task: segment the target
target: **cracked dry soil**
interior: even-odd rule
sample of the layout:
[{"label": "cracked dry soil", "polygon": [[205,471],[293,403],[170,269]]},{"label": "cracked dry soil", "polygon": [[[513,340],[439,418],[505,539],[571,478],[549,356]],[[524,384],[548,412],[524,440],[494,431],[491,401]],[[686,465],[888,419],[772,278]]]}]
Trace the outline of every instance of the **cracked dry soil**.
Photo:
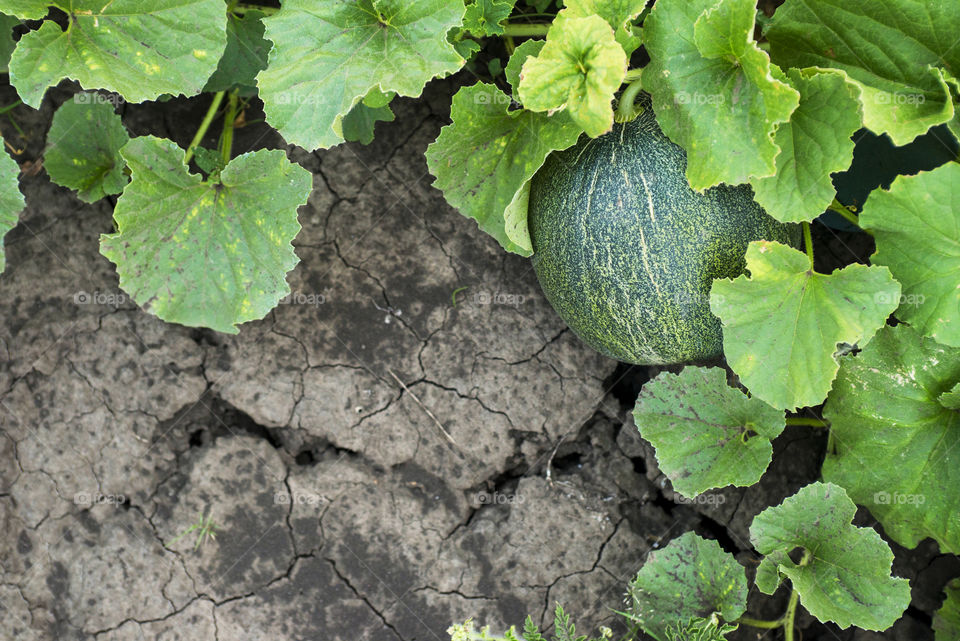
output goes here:
[{"label": "cracked dry soil", "polygon": [[[98,235],[112,230],[111,202],[84,205],[39,172],[22,178],[29,207],[7,241],[7,269],[0,282],[0,634],[4,641],[179,639],[188,640],[442,641],[449,623],[471,617],[500,629],[529,615],[548,624],[554,602],[562,602],[584,631],[617,621],[612,612],[647,553],[690,528],[717,540],[753,570],[747,527],[754,515],[816,478],[824,442],[809,430],[789,427],[775,444],[775,462],[759,486],[715,492],[705,504],[678,504],[627,414],[639,385],[656,371],[618,366],[581,345],[546,304],[527,261],[505,253],[473,223],[451,210],[431,184],[422,153],[445,123],[456,79],[431,84],[422,100],[400,100],[395,123],[381,124],[371,147],[350,144],[312,154],[286,146],[290,157],[314,173],[314,191],[299,216],[303,229],[295,244],[302,263],[288,276],[294,294],[262,321],[245,324],[235,337],[166,324],[136,308],[119,290],[115,270],[98,251]],[[157,132],[186,144],[205,105],[193,99],[162,110],[151,104],[121,107],[126,125],[137,135]],[[53,109],[72,92],[52,90],[39,113],[20,107],[14,113],[24,135],[4,124],[4,136],[23,147],[20,164],[39,160]],[[808,639],[927,638],[920,621],[937,607],[936,593],[916,594],[913,612],[888,635],[854,635],[801,619]],[[898,549],[897,574],[945,576],[957,570],[923,547],[908,553]],[[285,145],[262,123],[238,130],[237,151]],[[782,593],[772,600],[751,595],[752,612],[775,618],[787,597]],[[216,523],[215,537],[179,536],[203,516]],[[738,639],[763,638],[743,630]]]}]

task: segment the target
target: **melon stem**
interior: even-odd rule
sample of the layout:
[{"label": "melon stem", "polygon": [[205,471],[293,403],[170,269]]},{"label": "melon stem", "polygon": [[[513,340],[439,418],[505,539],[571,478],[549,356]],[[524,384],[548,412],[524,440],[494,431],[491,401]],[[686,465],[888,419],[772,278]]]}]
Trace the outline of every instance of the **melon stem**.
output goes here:
[{"label": "melon stem", "polygon": [[615,118],[616,122],[627,122],[637,117],[642,112],[642,108],[637,110],[634,105],[638,94],[642,90],[641,79],[638,77],[629,84],[623,91],[620,97]]}]

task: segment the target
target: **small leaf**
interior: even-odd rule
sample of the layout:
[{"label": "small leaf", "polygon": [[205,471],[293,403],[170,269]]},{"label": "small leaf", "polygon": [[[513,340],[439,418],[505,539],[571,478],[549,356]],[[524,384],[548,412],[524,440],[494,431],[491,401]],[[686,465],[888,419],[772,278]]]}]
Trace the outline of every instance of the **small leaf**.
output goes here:
[{"label": "small leaf", "polygon": [[343,141],[340,122],[372,88],[412,97],[419,96],[428,80],[456,72],[465,61],[447,38],[447,33],[460,25],[465,9],[463,2],[446,0],[363,0],[319,3],[314,0],[285,0],[280,10],[265,19],[267,39],[273,42],[268,68],[258,74],[258,84],[268,122],[288,141],[310,150],[335,145]]},{"label": "small leaf", "polygon": [[25,103],[35,108],[39,106],[46,89],[65,78],[72,78],[88,89],[102,88],[119,94],[131,103],[152,100],[163,94],[197,95],[214,71],[226,45],[226,14],[222,0],[70,0],[18,4],[13,13],[22,18],[41,18],[47,11],[34,10],[41,5],[53,5],[69,14],[69,25],[66,32],[53,20],[45,21],[38,30],[26,33],[20,40],[10,62],[10,79]]},{"label": "small leaf", "polygon": [[933,627],[935,634],[935,641],[955,641],[960,638],[960,580],[954,579],[945,587],[946,598],[941,607],[933,616]]},{"label": "small leaf", "polygon": [[726,384],[726,373],[720,368],[685,367],[679,375],[663,372],[642,387],[633,414],[641,436],[654,445],[660,468],[670,479],[674,489],[689,499],[707,490],[728,485],[748,486],[758,482],[772,459],[771,441],[781,433],[785,426],[784,414],[756,398],[750,398]]},{"label": "small leaf", "polygon": [[20,169],[17,163],[6,153],[0,153],[0,274],[5,268],[5,253],[3,243],[4,236],[17,224],[20,212],[25,208],[25,200],[19,188],[19,178]]},{"label": "small leaf", "polygon": [[847,79],[843,72],[812,68],[802,70],[792,69],[788,71],[789,82],[800,94],[800,103],[787,122],[777,128],[775,142],[781,149],[775,160],[777,169],[775,176],[751,179],[757,201],[772,216],[782,222],[810,221],[819,216],[833,201],[835,190],[829,174],[849,168],[853,157],[854,143],[851,137],[860,127],[858,91]]},{"label": "small leaf", "polygon": [[575,144],[581,131],[563,112],[552,116],[522,110],[508,111],[510,98],[493,85],[479,83],[459,90],[453,99],[451,110],[452,124],[443,128],[437,140],[428,147],[426,154],[429,171],[438,178],[433,185],[443,191],[446,200],[463,214],[476,220],[481,229],[491,235],[508,251],[528,256],[533,252],[527,228],[527,208],[522,204],[529,195],[528,181],[541,166],[551,151],[565,149]]},{"label": "small leaf", "polygon": [[838,378],[823,413],[830,421],[836,453],[828,453],[823,465],[823,479],[843,485],[855,501],[869,508],[890,538],[907,547],[915,547],[923,538],[934,538],[944,553],[960,554],[960,496],[955,490],[960,484],[960,412],[950,407],[960,381],[960,351],[923,337],[914,329],[903,324],[884,328],[858,356],[843,358]]},{"label": "small leaf", "polygon": [[628,598],[633,601],[628,614],[645,632],[659,641],[667,641],[667,630],[680,621],[684,626],[694,617],[707,618],[717,612],[727,622],[736,621],[746,610],[747,585],[744,568],[715,541],[703,539],[692,532],[687,532],[672,541],[661,550],[652,551],[628,589]]},{"label": "small leaf", "polygon": [[505,76],[513,91],[513,96],[516,98],[519,92],[520,78],[522,68],[527,59],[531,57],[535,57],[539,54],[546,42],[543,40],[529,39],[517,46],[514,52],[509,59],[505,72]]},{"label": "small leaf", "polygon": [[950,410],[960,410],[960,382],[950,390],[941,394],[938,400],[943,407]]},{"label": "small leaf", "polygon": [[198,146],[194,148],[194,161],[199,169],[208,175],[217,173],[222,170],[224,166],[222,153],[218,150]]},{"label": "small leaf", "polygon": [[245,95],[256,93],[256,77],[259,72],[267,67],[268,53],[272,44],[264,38],[265,27],[262,21],[265,13],[254,10],[249,10],[239,17],[233,14],[228,14],[226,47],[215,72],[208,80],[204,88],[204,92],[215,92],[228,90],[239,86]]},{"label": "small leaf", "polygon": [[312,186],[310,173],[289,161],[281,150],[261,150],[236,157],[222,170],[217,181],[203,181],[198,175],[189,173],[183,162],[183,151],[171,141],[150,137],[133,138],[121,151],[132,172],[132,181],[118,201],[114,212],[118,233],[101,236],[101,253],[116,264],[121,286],[139,304],[166,321],[236,334],[236,324],[264,317],[289,290],[284,275],[298,263],[291,244],[298,231],[297,208],[305,203]]},{"label": "small leaf", "polygon": [[476,36],[483,37],[495,36],[504,34],[504,29],[501,23],[509,16],[517,0],[473,0],[473,2],[466,5],[466,11],[463,18],[462,29]]},{"label": "small leaf", "polygon": [[566,0],[562,15],[569,17],[587,17],[593,15],[598,15],[606,21],[614,30],[616,39],[623,49],[628,58],[639,46],[641,42],[639,37],[635,36],[632,29],[632,21],[640,15],[645,8],[646,0]]},{"label": "small leaf", "polygon": [[952,161],[932,171],[896,178],[888,191],[878,189],[872,192],[860,217],[861,226],[873,232],[877,249],[870,261],[875,264],[886,265],[903,286],[903,297],[896,313],[898,318],[915,326],[923,333],[946,345],[960,346],[960,165]]},{"label": "small leaf", "polygon": [[787,121],[799,103],[799,96],[753,40],[755,1],[746,0],[658,0],[645,22],[643,37],[652,62],[644,69],[644,88],[652,95],[654,111],[663,130],[669,138],[687,151],[688,165],[686,174],[692,188],[700,191],[723,182],[733,185],[746,182],[752,177],[773,176],[776,169],[775,159],[780,149],[773,139],[777,124]]},{"label": "small leaf", "polygon": [[860,87],[864,126],[879,134],[887,132],[898,146],[906,144],[935,125],[950,121],[954,114],[954,106],[949,93],[946,69],[960,70],[960,50],[956,45],[955,30],[947,26],[960,23],[960,3],[922,0],[899,0],[889,3],[878,3],[874,0],[818,0],[814,2],[787,2],[777,10],[765,35],[770,40],[773,60],[786,67],[831,67],[844,70]]},{"label": "small leaf", "polygon": [[123,172],[125,165],[119,150],[129,141],[129,136],[113,106],[98,93],[80,93],[62,105],[55,114],[47,137],[48,147],[44,155],[44,165],[53,182],[77,191],[80,199],[90,204],[106,196],[121,193],[129,180]]},{"label": "small leaf", "polygon": [[[346,141],[358,141],[365,145],[370,143],[374,140],[375,123],[380,122],[392,122],[395,118],[394,114],[388,105],[373,107],[367,105],[366,101],[356,104],[342,121],[342,135]],[[377,89],[372,91],[380,93]]]},{"label": "small leaf", "polygon": [[627,59],[622,48],[617,42],[609,25],[597,15],[584,18],[567,18],[562,11],[549,30],[546,43],[537,56],[528,58],[522,68],[519,91],[520,99],[525,108],[535,111],[555,111],[564,108],[568,110],[571,118],[592,138],[611,130],[613,122],[612,100],[626,73]]},{"label": "small leaf", "polygon": [[[908,580],[891,576],[893,553],[875,530],[851,525],[857,508],[840,486],[817,482],[803,488],[778,506],[768,508],[756,516],[750,527],[751,542],[764,557],[757,572],[756,583],[761,592],[772,595],[784,578],[789,578],[807,611],[822,622],[835,622],[842,630],[852,625],[869,630],[886,630],[899,618],[910,602],[910,589]],[[795,563],[788,554],[797,547],[803,548],[806,562]]]},{"label": "small leaf", "polygon": [[839,367],[835,354],[841,344],[865,346],[895,308],[900,296],[900,286],[885,267],[853,264],[827,275],[814,272],[807,255],[785,245],[769,241],[753,241],[745,254],[749,273],[732,280],[715,279],[710,294],[711,311],[722,320],[724,350],[728,363],[751,393],[776,408],[789,410],[819,404],[826,396]]}]

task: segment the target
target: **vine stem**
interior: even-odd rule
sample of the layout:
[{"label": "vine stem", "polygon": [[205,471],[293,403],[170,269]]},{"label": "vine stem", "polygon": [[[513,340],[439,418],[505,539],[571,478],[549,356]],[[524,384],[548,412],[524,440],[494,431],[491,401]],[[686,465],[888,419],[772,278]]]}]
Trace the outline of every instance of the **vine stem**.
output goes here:
[{"label": "vine stem", "polygon": [[225,91],[220,91],[215,94],[206,114],[200,126],[185,153],[184,164],[188,164],[194,154],[194,150],[200,143],[207,132],[211,124],[214,119],[225,94]]},{"label": "vine stem", "polygon": [[630,83],[622,93],[619,101],[615,118],[619,122],[626,122],[631,120],[636,117],[639,113],[634,107],[637,95],[642,90],[640,77],[638,77]]},{"label": "vine stem", "polygon": [[765,629],[775,629],[781,627],[783,623],[782,619],[772,620],[760,620],[747,617],[740,617],[737,622],[753,627]]},{"label": "vine stem", "polygon": [[515,37],[545,37],[551,25],[549,24],[525,24],[507,23],[503,25],[504,29],[504,36]]},{"label": "vine stem", "polygon": [[237,117],[238,105],[238,90],[234,89],[229,95],[227,109],[224,117],[223,130],[221,138],[221,151],[224,167],[230,162],[231,158],[234,128],[234,123]]},{"label": "vine stem", "polygon": [[834,198],[833,202],[828,206],[828,210],[835,212],[851,223],[857,226],[862,231],[872,236],[872,232],[866,229],[863,229],[860,224],[858,216],[852,212],[835,198]]},{"label": "vine stem", "polygon": [[[747,617],[740,617],[737,621],[748,626],[766,629],[772,629],[783,628],[784,632],[784,641],[794,641],[794,623],[799,600],[799,594],[795,587],[792,587],[786,610],[784,614],[781,618],[774,620],[760,620]],[[802,557],[797,565],[800,567],[807,565],[812,557],[810,551],[805,549]]]},{"label": "vine stem", "polygon": [[812,238],[810,226],[809,222],[804,221],[803,224],[803,229],[805,248],[810,261],[811,267],[812,269],[814,262],[814,258]]},{"label": "vine stem", "polygon": [[803,426],[807,426],[823,428],[829,427],[830,423],[822,419],[803,417],[786,417],[786,425]]},{"label": "vine stem", "polygon": [[642,74],[643,70],[642,68],[634,68],[627,71],[624,78],[624,82],[629,83],[640,79]]}]

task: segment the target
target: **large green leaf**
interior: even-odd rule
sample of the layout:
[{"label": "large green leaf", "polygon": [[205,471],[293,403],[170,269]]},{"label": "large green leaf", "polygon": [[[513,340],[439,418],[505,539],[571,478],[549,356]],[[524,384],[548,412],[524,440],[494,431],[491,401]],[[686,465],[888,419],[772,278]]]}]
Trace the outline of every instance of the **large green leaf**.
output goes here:
[{"label": "large green leaf", "polygon": [[960,413],[940,400],[960,381],[960,349],[947,347],[922,336],[910,326],[902,325],[883,329],[859,355],[844,357],[838,378],[824,410],[830,422],[837,453],[828,453],[823,465],[823,478],[844,486],[855,501],[869,508],[891,538],[910,548],[926,537],[934,538],[945,553],[960,553],[960,480]]},{"label": "large green leaf", "polygon": [[70,24],[66,31],[53,21],[45,21],[38,30],[27,33],[21,39],[10,61],[10,78],[24,102],[38,108],[46,89],[65,78],[73,78],[86,88],[101,88],[116,92],[132,103],[151,100],[163,94],[198,94],[218,63],[226,45],[226,12],[222,0],[58,0],[44,3],[19,3],[27,6],[18,15],[22,17],[42,17],[43,13],[33,10],[38,4],[55,6],[70,15]]},{"label": "large green leaf", "polygon": [[7,153],[0,153],[0,274],[5,269],[5,253],[3,245],[3,239],[7,232],[16,226],[19,215],[25,205],[25,200],[19,188],[19,179],[20,167]]},{"label": "large green leaf", "polygon": [[750,398],[727,385],[725,370],[718,368],[686,367],[678,376],[664,371],[642,387],[633,414],[641,436],[654,445],[660,470],[669,477],[675,490],[689,499],[707,490],[728,485],[748,486],[758,482],[772,459],[772,440],[781,433],[785,425],[784,414],[756,398]]},{"label": "large green leaf", "polygon": [[417,97],[430,79],[456,72],[465,61],[445,38],[449,30],[460,25],[465,8],[462,2],[445,0],[358,0],[350,2],[318,2],[314,0],[285,0],[277,13],[265,19],[267,39],[273,42],[268,68],[258,74],[258,83],[268,121],[290,142],[308,149],[333,146],[343,141],[339,123],[372,88],[405,96]]},{"label": "large green leaf", "polygon": [[746,260],[749,273],[732,280],[719,279],[713,282],[710,299],[711,309],[722,321],[724,351],[727,361],[751,393],[777,408],[790,410],[819,404],[827,395],[839,367],[835,356],[841,344],[865,346],[897,306],[900,295],[900,286],[885,267],[854,264],[827,275],[814,272],[811,262],[804,253],[774,241],[754,241],[747,247]]},{"label": "large green leaf", "polygon": [[943,69],[960,70],[960,49],[957,45],[956,25],[960,23],[960,4],[954,1],[904,0],[881,2],[874,0],[788,0],[775,14],[766,35],[770,41],[773,60],[780,65],[798,67],[816,66],[842,68],[861,87],[864,125],[877,133],[887,132],[897,145],[906,144],[932,126],[952,120],[954,109]]},{"label": "large green leaf", "polygon": [[960,638],[960,580],[955,579],[946,586],[946,598],[941,608],[935,613],[932,626],[935,632],[935,641],[955,641]]},{"label": "large green leaf", "polygon": [[116,264],[121,286],[141,306],[167,321],[236,334],[236,324],[264,317],[289,290],[284,275],[298,263],[291,243],[300,228],[296,209],[306,202],[312,182],[309,172],[289,162],[281,150],[261,150],[236,157],[222,170],[217,181],[204,181],[183,164],[183,151],[171,141],[150,137],[132,139],[121,152],[132,172],[132,180],[117,203],[114,214],[119,232],[101,237],[101,252]]},{"label": "large green leaf", "polygon": [[44,166],[54,183],[76,190],[80,199],[88,203],[96,201],[106,196],[122,192],[128,181],[123,172],[125,164],[119,150],[130,140],[127,132],[111,104],[95,93],[81,93],[62,105],[55,114],[47,138],[47,149],[44,156]]},{"label": "large green leaf", "polygon": [[566,0],[564,10],[562,14],[568,17],[587,17],[593,15],[600,15],[614,30],[616,39],[623,49],[628,58],[639,46],[641,42],[639,37],[633,33],[632,22],[645,8],[646,0]]},{"label": "large green leaf", "polygon": [[225,50],[215,72],[207,81],[204,92],[216,92],[238,87],[246,94],[256,93],[256,77],[259,72],[267,67],[267,61],[271,43],[263,38],[265,29],[262,19],[265,14],[255,10],[250,10],[238,17],[230,12],[227,23],[227,41]]},{"label": "large green leaf", "polygon": [[770,215],[783,222],[810,221],[820,215],[834,199],[835,191],[830,174],[849,168],[853,157],[854,143],[851,137],[860,127],[858,91],[842,72],[812,68],[803,70],[791,69],[787,74],[792,86],[801,93],[799,106],[792,114],[788,123],[781,124],[776,131],[775,142],[781,149],[775,160],[777,172],[774,176],[751,179],[756,199]]},{"label": "large green leaf", "polygon": [[[805,487],[778,506],[768,508],[756,516],[750,528],[751,541],[759,552],[765,556],[757,570],[756,585],[764,593],[772,595],[784,578],[789,578],[806,610],[822,622],[833,622],[844,629],[852,625],[869,630],[886,630],[899,618],[910,602],[910,589],[908,580],[891,576],[893,553],[876,531],[851,525],[857,507],[840,486],[817,482]],[[790,552],[798,547],[803,548],[805,559],[797,562],[791,559]]]},{"label": "large green leaf", "polygon": [[798,105],[799,96],[753,40],[755,1],[748,0],[659,0],[645,21],[644,40],[652,62],[644,69],[643,87],[651,93],[658,121],[668,137],[687,151],[687,179],[695,190],[703,190],[719,183],[737,184],[746,182],[752,177],[772,176],[776,170],[775,159],[780,149],[774,141],[774,132],[779,123],[787,121]]},{"label": "large green leaf", "polygon": [[582,18],[566,17],[563,11],[548,31],[546,44],[536,56],[531,56],[524,62],[520,78],[519,97],[525,108],[539,112],[566,109],[572,119],[591,137],[602,135],[612,128],[614,116],[611,104],[616,90],[620,87],[627,69],[627,59],[609,24],[597,15]]},{"label": "large green leaf", "polygon": [[659,641],[667,641],[667,632],[679,622],[684,625],[694,618],[705,618],[717,612],[727,622],[736,621],[746,610],[747,585],[744,568],[715,541],[703,539],[692,532],[687,532],[672,541],[661,550],[652,551],[635,578],[628,587],[628,598],[631,603],[628,615],[648,634]]},{"label": "large green leaf", "polygon": [[565,149],[576,143],[581,131],[564,112],[550,116],[525,110],[507,111],[511,99],[493,85],[478,83],[459,90],[453,99],[451,110],[452,124],[444,128],[437,140],[428,147],[426,154],[428,167],[437,180],[433,184],[443,192],[446,200],[463,214],[476,220],[481,229],[494,237],[506,250],[527,256],[533,252],[528,230],[526,200],[529,195],[528,181],[541,166],[551,151]]},{"label": "large green leaf", "polygon": [[952,162],[931,171],[897,178],[888,191],[878,189],[872,193],[860,217],[860,224],[874,233],[877,250],[870,262],[887,266],[904,287],[902,303],[896,313],[898,318],[915,326],[925,334],[947,345],[960,346],[960,164]]}]

